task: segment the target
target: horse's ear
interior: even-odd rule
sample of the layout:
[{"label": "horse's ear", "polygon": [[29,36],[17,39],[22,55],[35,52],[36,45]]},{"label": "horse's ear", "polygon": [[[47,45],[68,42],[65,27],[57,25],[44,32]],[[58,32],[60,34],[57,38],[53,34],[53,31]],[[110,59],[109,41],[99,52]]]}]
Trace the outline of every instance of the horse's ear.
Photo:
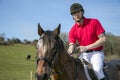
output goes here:
[{"label": "horse's ear", "polygon": [[38,22],[38,34],[41,36],[44,32],[44,31]]},{"label": "horse's ear", "polygon": [[54,34],[58,36],[60,33],[61,24],[59,24],[57,28],[54,30]]}]

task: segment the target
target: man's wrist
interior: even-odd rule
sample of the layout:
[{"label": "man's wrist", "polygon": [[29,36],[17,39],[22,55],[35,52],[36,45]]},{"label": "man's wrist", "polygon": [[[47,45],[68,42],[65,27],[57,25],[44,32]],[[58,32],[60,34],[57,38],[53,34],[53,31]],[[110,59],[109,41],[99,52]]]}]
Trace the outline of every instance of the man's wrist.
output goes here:
[{"label": "man's wrist", "polygon": [[73,52],[69,52],[68,50],[68,54],[71,55],[73,54]]},{"label": "man's wrist", "polygon": [[86,46],[86,51],[89,50],[89,46]]}]

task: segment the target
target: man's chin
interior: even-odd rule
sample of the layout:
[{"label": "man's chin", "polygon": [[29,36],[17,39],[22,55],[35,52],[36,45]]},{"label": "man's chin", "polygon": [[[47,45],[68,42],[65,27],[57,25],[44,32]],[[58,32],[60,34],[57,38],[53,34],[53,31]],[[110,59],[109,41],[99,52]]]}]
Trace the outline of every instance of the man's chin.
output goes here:
[{"label": "man's chin", "polygon": [[80,22],[82,20],[76,20],[76,22]]},{"label": "man's chin", "polygon": [[83,17],[81,19],[77,19],[74,21],[78,22],[82,22],[80,21],[84,18]]}]

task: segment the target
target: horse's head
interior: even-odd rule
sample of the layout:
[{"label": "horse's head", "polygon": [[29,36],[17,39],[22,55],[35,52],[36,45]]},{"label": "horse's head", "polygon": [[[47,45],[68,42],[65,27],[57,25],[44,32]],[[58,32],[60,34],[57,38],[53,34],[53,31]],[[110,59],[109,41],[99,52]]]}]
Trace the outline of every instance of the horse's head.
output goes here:
[{"label": "horse's head", "polygon": [[38,25],[38,33],[40,37],[39,41],[38,39],[37,48],[37,67],[36,74],[37,80],[48,80],[50,76],[51,72],[52,65],[53,65],[56,58],[59,52],[58,50],[59,46],[59,41],[60,43],[59,39],[60,29],[61,25],[59,24],[57,28],[55,30],[51,31],[47,30],[48,31],[44,31],[41,27],[39,23]]}]

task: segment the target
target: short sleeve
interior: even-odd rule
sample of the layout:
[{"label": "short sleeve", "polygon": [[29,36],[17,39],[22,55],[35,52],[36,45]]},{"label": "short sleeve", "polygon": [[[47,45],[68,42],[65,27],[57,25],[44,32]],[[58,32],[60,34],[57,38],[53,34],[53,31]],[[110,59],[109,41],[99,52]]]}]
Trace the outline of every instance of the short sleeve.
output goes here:
[{"label": "short sleeve", "polygon": [[95,30],[97,35],[98,35],[105,32],[105,31],[100,22],[96,19],[95,22]]},{"label": "short sleeve", "polygon": [[75,26],[74,28],[73,26],[69,32],[69,34],[68,39],[69,43],[74,43],[75,44],[76,43],[76,39],[75,34],[76,34],[75,30]]}]

